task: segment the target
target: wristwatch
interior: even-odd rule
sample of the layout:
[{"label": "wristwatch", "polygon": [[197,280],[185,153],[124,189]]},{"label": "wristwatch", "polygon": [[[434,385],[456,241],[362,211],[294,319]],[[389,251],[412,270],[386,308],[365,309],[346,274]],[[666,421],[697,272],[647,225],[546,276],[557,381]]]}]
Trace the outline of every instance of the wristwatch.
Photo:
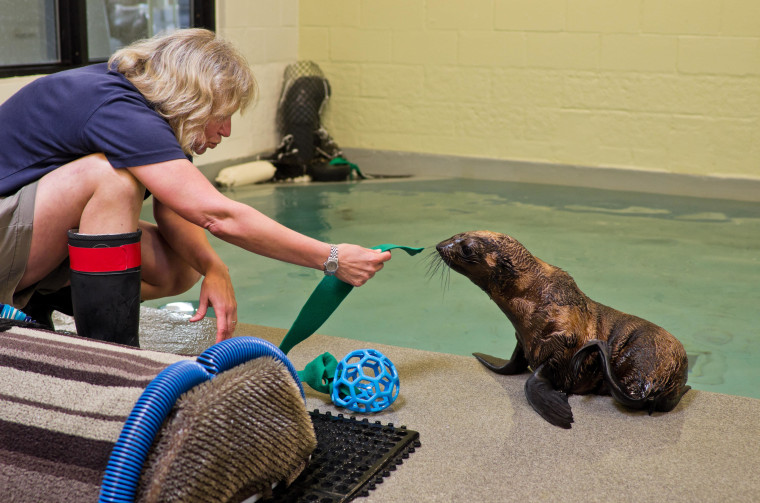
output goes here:
[{"label": "wristwatch", "polygon": [[330,253],[328,259],[324,263],[324,274],[330,276],[334,275],[337,271],[339,265],[338,260],[338,247],[334,245],[330,245]]}]

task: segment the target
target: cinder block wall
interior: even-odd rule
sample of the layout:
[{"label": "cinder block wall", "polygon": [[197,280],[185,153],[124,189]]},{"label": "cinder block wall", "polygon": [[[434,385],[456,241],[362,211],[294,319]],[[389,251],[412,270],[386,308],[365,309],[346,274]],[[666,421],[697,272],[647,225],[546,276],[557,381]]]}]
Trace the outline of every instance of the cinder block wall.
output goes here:
[{"label": "cinder block wall", "polygon": [[602,167],[622,167],[704,175],[760,177],[760,2],[753,0],[299,0],[298,58],[316,60],[326,73],[334,90],[325,124],[342,147],[443,154]]}]

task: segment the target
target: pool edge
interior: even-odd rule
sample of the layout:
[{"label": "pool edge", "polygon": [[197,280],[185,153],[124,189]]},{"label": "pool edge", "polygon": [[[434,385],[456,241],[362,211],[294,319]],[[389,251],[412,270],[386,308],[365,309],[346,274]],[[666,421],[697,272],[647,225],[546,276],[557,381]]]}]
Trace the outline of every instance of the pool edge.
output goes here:
[{"label": "pool edge", "polygon": [[760,178],[684,174],[653,170],[610,167],[593,167],[486,158],[438,155],[422,153],[346,148],[344,152],[347,158],[358,165],[365,173],[383,175],[405,175],[467,178],[545,184],[613,190],[620,190],[649,193],[754,202],[760,202]]}]

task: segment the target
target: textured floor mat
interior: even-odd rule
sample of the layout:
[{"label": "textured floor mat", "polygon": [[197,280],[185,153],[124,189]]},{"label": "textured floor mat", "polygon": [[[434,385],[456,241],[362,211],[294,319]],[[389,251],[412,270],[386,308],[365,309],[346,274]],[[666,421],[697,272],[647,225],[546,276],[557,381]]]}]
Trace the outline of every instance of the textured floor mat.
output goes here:
[{"label": "textured floor mat", "polygon": [[329,412],[323,413],[315,410],[310,413],[316,434],[318,445],[309,464],[302,474],[287,489],[281,485],[274,491],[273,498],[266,501],[331,503],[348,502],[358,496],[365,496],[394,471],[420,444],[418,432],[409,430],[404,426],[397,428],[391,423],[383,426],[379,421],[371,422],[367,419],[358,420],[354,417],[346,418],[341,414],[334,416]]}]

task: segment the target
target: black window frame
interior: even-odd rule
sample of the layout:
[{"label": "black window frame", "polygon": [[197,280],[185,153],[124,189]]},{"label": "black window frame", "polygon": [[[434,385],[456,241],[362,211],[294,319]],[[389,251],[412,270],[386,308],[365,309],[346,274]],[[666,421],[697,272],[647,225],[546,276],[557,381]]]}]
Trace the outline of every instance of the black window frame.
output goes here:
[{"label": "black window frame", "polygon": [[[104,61],[100,59],[88,59],[86,0],[58,0],[58,36],[60,61],[55,63],[48,63],[0,66],[0,78],[23,76],[54,73],[59,71]],[[190,0],[192,26],[215,30],[215,8],[216,0]]]}]

